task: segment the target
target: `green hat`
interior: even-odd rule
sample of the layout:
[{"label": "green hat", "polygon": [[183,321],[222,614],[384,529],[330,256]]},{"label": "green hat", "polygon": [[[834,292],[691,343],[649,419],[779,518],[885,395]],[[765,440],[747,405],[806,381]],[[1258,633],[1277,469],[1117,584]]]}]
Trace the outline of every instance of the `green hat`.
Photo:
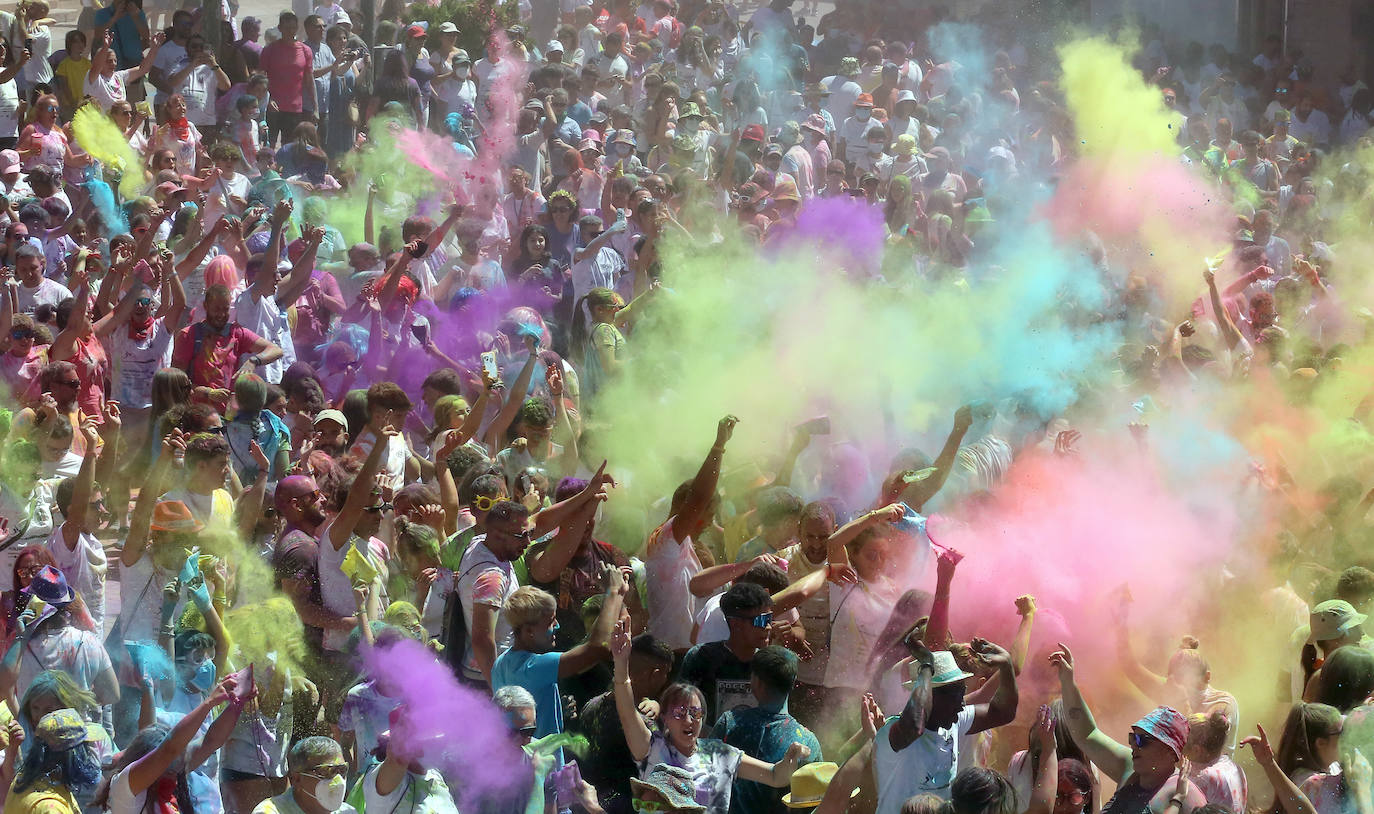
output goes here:
[{"label": "green hat", "polygon": [[839,74],[848,77],[854,77],[860,75],[860,67],[859,60],[854,56],[842,58]]},{"label": "green hat", "polygon": [[689,152],[696,152],[698,145],[698,140],[697,136],[682,133],[675,136],[672,142],[672,146],[674,150]]},{"label": "green hat", "polygon": [[1292,115],[1290,111],[1286,109],[1281,108],[1274,113],[1274,120],[1276,124],[1280,123],[1287,124],[1291,122]]},{"label": "green hat", "polygon": [[661,796],[671,810],[701,812],[706,808],[696,800],[696,788],[693,775],[685,769],[667,764],[657,764],[651,768],[642,780],[634,778],[629,779],[633,790],[649,790]]},{"label": "green hat", "polygon": [[688,100],[680,103],[678,117],[679,120],[690,117],[703,118],[703,115],[698,104],[696,102]]}]

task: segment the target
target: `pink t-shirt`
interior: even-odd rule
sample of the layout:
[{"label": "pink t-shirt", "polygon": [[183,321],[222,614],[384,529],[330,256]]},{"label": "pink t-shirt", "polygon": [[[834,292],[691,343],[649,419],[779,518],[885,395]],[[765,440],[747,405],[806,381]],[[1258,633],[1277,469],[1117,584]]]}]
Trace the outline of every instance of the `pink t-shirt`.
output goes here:
[{"label": "pink t-shirt", "polygon": [[290,42],[279,40],[264,47],[259,62],[259,68],[269,76],[269,94],[281,112],[298,113],[303,112],[303,95],[306,83],[314,81],[310,78],[313,62],[313,53],[309,46],[300,41]]},{"label": "pink t-shirt", "polygon": [[[238,323],[230,323],[223,334],[213,331],[205,323],[194,323],[178,332],[174,345],[172,366],[189,371],[193,386],[223,389],[232,389],[232,377],[241,363],[241,358],[251,353],[261,340],[256,334]],[[200,353],[196,353],[196,336],[200,332]]]}]

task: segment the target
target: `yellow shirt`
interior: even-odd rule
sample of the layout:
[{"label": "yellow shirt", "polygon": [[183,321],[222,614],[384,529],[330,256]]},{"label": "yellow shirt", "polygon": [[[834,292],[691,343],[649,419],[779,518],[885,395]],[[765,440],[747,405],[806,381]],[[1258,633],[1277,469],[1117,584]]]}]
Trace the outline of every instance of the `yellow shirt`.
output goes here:
[{"label": "yellow shirt", "polygon": [[33,783],[23,792],[18,792],[11,788],[5,802],[3,814],[77,814],[81,809],[68,788],[52,784],[45,779],[40,778]]},{"label": "yellow shirt", "polygon": [[54,72],[65,84],[67,96],[65,100],[71,104],[79,103],[84,95],[84,82],[92,64],[90,60],[85,58],[78,60],[67,57],[60,62]]}]

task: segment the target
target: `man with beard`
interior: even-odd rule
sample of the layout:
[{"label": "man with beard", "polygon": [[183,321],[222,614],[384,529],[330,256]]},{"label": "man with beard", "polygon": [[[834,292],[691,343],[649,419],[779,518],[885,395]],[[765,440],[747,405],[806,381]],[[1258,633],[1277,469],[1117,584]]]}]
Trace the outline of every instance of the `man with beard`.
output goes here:
[{"label": "man with beard", "polygon": [[231,293],[224,285],[213,285],[206,289],[204,305],[206,318],[181,330],[174,343],[172,366],[188,371],[194,388],[229,391],[238,377],[281,358],[284,353],[281,348],[230,319]]}]

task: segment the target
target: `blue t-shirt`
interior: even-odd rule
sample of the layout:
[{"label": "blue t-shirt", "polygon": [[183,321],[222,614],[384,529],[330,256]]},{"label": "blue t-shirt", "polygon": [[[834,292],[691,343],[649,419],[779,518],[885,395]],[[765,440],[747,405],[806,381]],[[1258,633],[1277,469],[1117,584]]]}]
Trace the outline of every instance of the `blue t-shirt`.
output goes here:
[{"label": "blue t-shirt", "polygon": [[540,653],[511,649],[499,656],[494,663],[491,676],[491,685],[495,689],[505,686],[520,686],[529,691],[536,701],[537,728],[535,737],[539,738],[563,731],[562,704],[558,684],[558,670],[562,654],[558,652]]},{"label": "blue t-shirt", "polygon": [[[119,69],[127,69],[139,65],[143,58],[143,49],[140,37],[140,27],[147,27],[147,18],[142,10],[138,10],[136,15],[125,14],[111,29],[113,40],[112,50],[115,52]],[[97,26],[108,24],[114,16],[115,11],[113,6],[108,6],[95,12],[94,21]]]}]

